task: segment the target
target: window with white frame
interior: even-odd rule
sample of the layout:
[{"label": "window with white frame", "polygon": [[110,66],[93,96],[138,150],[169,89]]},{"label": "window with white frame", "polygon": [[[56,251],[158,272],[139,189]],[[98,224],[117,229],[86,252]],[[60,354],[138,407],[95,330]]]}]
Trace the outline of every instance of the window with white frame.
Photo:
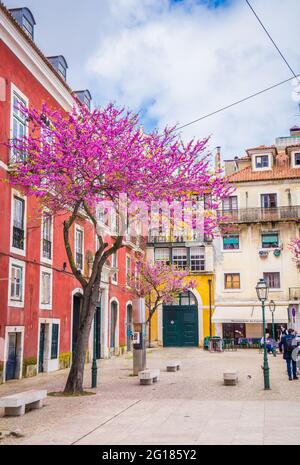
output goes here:
[{"label": "window with white frame", "polygon": [[187,266],[187,249],[185,248],[174,248],[172,251],[172,263],[178,267],[179,268],[186,268]]},{"label": "window with white frame", "polygon": [[269,156],[267,155],[260,155],[255,157],[255,167],[258,169],[264,168],[268,168],[269,166]]},{"label": "window with white frame", "polygon": [[169,263],[170,261],[170,249],[168,248],[155,248],[154,255],[155,261],[158,262],[162,262]]},{"label": "window with white frame", "polygon": [[52,289],[52,277],[50,269],[49,271],[42,270],[41,273],[41,305],[47,305],[47,306],[51,305]]},{"label": "window with white frame", "polygon": [[131,285],[131,257],[127,255],[126,258],[126,284],[129,288]]},{"label": "window with white frame", "polygon": [[238,208],[238,197],[236,196],[229,196],[223,200],[223,211],[230,211],[237,210]]},{"label": "window with white frame", "polygon": [[83,270],[83,230],[78,227],[75,227],[75,261],[77,269],[82,270]]},{"label": "window with white frame", "polygon": [[113,233],[117,233],[118,231],[118,217],[116,209],[113,206],[111,209],[111,229]]},{"label": "window with white frame", "polygon": [[23,266],[18,265],[14,263],[11,265],[10,294],[10,300],[15,301],[22,302],[23,298],[23,274],[24,270]]},{"label": "window with white frame", "polygon": [[12,247],[16,249],[24,251],[25,247],[25,200],[15,195],[14,194],[13,201],[13,213],[12,236]]},{"label": "window with white frame", "polygon": [[[26,136],[26,118],[24,114],[21,110],[21,106],[27,107],[27,101],[20,96],[17,91],[13,90],[12,97],[12,127],[11,129],[13,142],[17,143],[22,141],[23,137]],[[14,163],[25,160],[25,155],[24,151],[14,147],[10,155],[10,161]]]},{"label": "window with white frame", "polygon": [[300,153],[298,152],[296,153],[294,153],[294,166],[296,167],[300,167]]},{"label": "window with white frame", "polygon": [[[117,252],[112,255],[112,267],[116,269],[118,265],[117,262],[118,261]],[[118,276],[117,271],[115,271],[112,276],[112,282],[116,284],[118,279],[117,280]]]},{"label": "window with white frame", "polygon": [[42,258],[49,260],[53,259],[52,258],[52,216],[46,213],[44,213],[42,219]]},{"label": "window with white frame", "polygon": [[190,267],[191,271],[205,271],[205,249],[202,247],[191,247],[190,250]]}]

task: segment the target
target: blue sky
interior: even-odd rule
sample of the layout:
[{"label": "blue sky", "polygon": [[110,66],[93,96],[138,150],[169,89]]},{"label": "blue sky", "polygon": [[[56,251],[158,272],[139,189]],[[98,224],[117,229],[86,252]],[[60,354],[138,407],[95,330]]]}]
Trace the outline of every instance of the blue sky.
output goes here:
[{"label": "blue sky", "polygon": [[[95,105],[103,105],[112,101],[141,112],[146,129],[156,126],[161,128],[165,125],[183,124],[242,98],[274,83],[289,78],[290,73],[270,43],[244,1],[240,0],[186,0],[173,2],[170,9],[170,0],[61,0],[53,0],[49,2],[38,0],[4,0],[7,7],[28,6],[34,15],[36,22],[36,41],[46,56],[63,54],[69,64],[68,81],[73,89],[90,88]],[[263,144],[272,144],[276,136],[286,135],[292,125],[300,123],[297,106],[292,97],[292,86],[288,84],[246,103],[189,127],[181,132],[184,138],[212,136],[211,147],[221,146],[224,158],[231,158],[236,155],[243,155],[245,148]],[[251,0],[254,6],[293,67],[300,73],[299,30],[300,0]]]}]

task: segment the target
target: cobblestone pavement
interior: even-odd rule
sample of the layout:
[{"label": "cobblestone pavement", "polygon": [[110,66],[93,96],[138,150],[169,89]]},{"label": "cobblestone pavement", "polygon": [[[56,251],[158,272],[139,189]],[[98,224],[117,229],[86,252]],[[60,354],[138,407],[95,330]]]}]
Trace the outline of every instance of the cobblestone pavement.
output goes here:
[{"label": "cobblestone pavement", "polygon": [[[235,352],[209,353],[199,349],[165,349],[151,349],[148,355],[148,366],[162,369],[159,383],[148,386],[140,386],[136,377],[131,377],[132,359],[130,355],[99,361],[99,387],[95,390],[89,389],[90,377],[90,365],[86,368],[85,379],[86,388],[96,394],[78,398],[47,397],[44,408],[26,413],[23,417],[0,417],[0,431],[21,430],[23,438],[4,438],[0,444],[185,444],[300,444],[300,381],[288,381],[286,367],[281,355],[269,358],[271,383],[271,391],[263,391],[262,356],[257,350],[239,350]],[[61,371],[49,374],[41,374],[34,378],[8,382],[0,386],[0,396],[35,388],[46,388],[49,392],[63,389],[68,371]],[[237,386],[223,386],[222,371],[232,368],[239,370],[239,382]],[[182,360],[182,370],[175,373],[165,372],[165,362],[170,359]]]}]

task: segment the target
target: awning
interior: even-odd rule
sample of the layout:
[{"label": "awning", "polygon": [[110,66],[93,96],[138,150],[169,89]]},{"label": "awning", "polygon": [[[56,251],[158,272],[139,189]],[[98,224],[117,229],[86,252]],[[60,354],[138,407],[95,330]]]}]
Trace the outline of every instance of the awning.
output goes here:
[{"label": "awning", "polygon": [[[212,319],[212,323],[262,323],[262,309],[260,306],[244,307],[239,306],[235,307],[216,307]],[[277,306],[274,315],[274,323],[288,323],[288,319],[287,306]],[[266,322],[271,324],[272,320],[272,315],[267,304],[265,310]]]}]

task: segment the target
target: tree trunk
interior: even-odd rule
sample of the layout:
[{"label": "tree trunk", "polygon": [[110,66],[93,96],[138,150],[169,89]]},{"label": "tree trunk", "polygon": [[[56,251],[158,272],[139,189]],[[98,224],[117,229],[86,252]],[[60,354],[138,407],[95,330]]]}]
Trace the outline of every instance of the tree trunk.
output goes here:
[{"label": "tree trunk", "polygon": [[85,364],[86,353],[88,348],[89,337],[96,306],[92,301],[92,292],[84,288],[83,299],[80,314],[80,321],[78,331],[78,337],[77,337],[75,353],[73,354],[71,367],[64,391],[65,394],[81,394],[83,391],[84,363]]}]

